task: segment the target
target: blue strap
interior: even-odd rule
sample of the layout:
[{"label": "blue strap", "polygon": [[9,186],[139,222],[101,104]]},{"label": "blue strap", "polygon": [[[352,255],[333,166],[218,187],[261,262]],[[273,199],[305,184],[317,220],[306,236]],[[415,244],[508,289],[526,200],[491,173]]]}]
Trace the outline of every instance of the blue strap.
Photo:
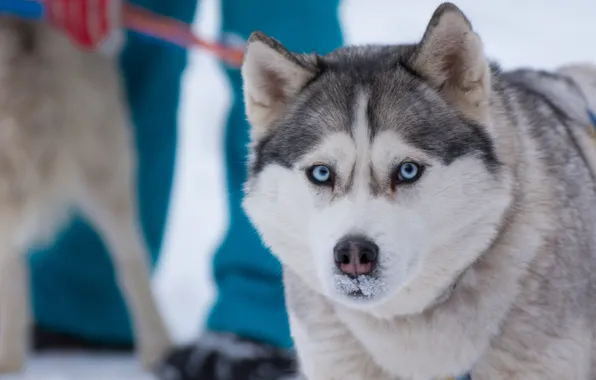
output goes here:
[{"label": "blue strap", "polygon": [[588,116],[594,128],[596,129],[596,113],[593,111],[589,109],[586,111],[588,112]]},{"label": "blue strap", "polygon": [[40,19],[44,17],[45,10],[43,6],[40,2],[33,0],[0,0],[0,14],[6,13],[24,18],[35,19]]}]

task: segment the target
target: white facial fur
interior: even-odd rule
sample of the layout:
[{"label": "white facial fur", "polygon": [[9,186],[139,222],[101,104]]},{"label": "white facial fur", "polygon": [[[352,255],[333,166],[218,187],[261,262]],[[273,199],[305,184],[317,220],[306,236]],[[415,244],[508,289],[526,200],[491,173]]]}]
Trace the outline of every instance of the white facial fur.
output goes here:
[{"label": "white facial fur", "polygon": [[[438,298],[465,268],[478,258],[491,242],[511,201],[509,182],[489,172],[479,157],[462,157],[447,166],[406,142],[394,130],[380,131],[371,142],[365,111],[367,100],[366,94],[361,94],[355,111],[353,137],[341,132],[326,136],[317,147],[291,169],[271,164],[248,183],[244,207],[265,242],[284,264],[317,290],[336,302],[355,308],[362,309],[381,317],[419,313]],[[355,233],[365,236],[379,246],[378,276],[372,279],[348,280],[337,272],[332,249],[342,237]],[[424,173],[417,182],[391,189],[390,176],[397,164],[405,160],[412,161],[425,165]],[[328,164],[336,170],[337,182],[333,190],[313,185],[307,178],[304,170],[315,164]],[[358,288],[366,297],[353,297],[349,293]],[[378,184],[379,191],[373,192],[371,182]]]}]

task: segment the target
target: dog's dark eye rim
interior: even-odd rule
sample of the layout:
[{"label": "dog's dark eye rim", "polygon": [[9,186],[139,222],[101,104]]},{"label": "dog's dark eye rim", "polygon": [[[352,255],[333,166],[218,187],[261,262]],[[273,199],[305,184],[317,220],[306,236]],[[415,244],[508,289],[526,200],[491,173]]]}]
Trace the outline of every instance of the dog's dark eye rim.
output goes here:
[{"label": "dog's dark eye rim", "polygon": [[[391,175],[392,187],[403,185],[411,184],[419,180],[423,173],[425,169],[426,165],[419,162],[412,160],[408,159],[401,162],[396,166]],[[401,168],[407,164],[412,164],[416,166],[418,170],[415,177],[408,179],[404,178],[401,174]]]},{"label": "dog's dark eye rim", "polygon": [[[309,181],[313,184],[317,186],[324,186],[333,187],[335,182],[335,171],[332,165],[321,163],[316,163],[309,166],[305,169],[305,173]],[[321,166],[326,167],[329,171],[329,177],[327,181],[322,182],[317,180],[313,175],[313,170]]]}]

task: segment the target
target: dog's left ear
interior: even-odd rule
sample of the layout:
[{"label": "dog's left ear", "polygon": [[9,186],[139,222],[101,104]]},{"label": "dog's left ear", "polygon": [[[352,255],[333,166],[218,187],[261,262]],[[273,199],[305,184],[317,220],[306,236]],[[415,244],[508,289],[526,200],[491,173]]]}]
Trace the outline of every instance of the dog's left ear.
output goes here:
[{"label": "dog's left ear", "polygon": [[448,102],[470,119],[481,122],[486,120],[491,89],[491,81],[489,64],[484,55],[483,45],[479,37],[473,30],[470,22],[458,7],[450,3],[443,3],[435,11],[424,34],[422,39],[409,61],[409,65],[441,93]]},{"label": "dog's left ear", "polygon": [[260,32],[253,32],[249,39],[242,68],[245,107],[248,119],[251,125],[251,135],[254,140],[263,136],[275,123],[282,115],[287,105],[317,73],[316,67],[307,60],[305,56],[291,53],[276,40]]}]

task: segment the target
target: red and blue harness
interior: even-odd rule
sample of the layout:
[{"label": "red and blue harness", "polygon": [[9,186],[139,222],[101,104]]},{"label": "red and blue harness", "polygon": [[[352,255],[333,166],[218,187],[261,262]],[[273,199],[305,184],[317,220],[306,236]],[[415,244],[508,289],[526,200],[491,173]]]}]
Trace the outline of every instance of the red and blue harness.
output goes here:
[{"label": "red and blue harness", "polygon": [[168,43],[184,48],[198,47],[207,50],[231,66],[237,68],[241,65],[244,53],[244,45],[210,42],[200,38],[193,32],[190,25],[168,17],[158,15],[138,6],[133,5],[121,0],[0,0],[0,14],[5,13],[28,19],[45,20],[56,27],[64,31],[72,41],[83,48],[91,50],[102,50],[103,47],[111,45],[112,39],[117,38],[124,28],[159,41]]}]

